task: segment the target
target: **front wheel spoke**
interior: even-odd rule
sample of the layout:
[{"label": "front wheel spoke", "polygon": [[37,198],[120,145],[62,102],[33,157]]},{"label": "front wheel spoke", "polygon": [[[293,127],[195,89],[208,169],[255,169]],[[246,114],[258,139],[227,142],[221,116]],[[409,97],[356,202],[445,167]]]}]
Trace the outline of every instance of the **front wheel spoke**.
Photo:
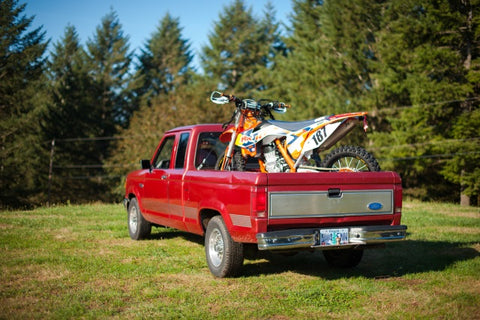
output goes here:
[{"label": "front wheel spoke", "polygon": [[346,167],[349,168],[353,168],[352,164],[354,160],[354,158],[350,157],[345,159],[347,160],[347,164]]},{"label": "front wheel spoke", "polygon": [[363,170],[367,168],[367,167],[365,163],[361,161],[358,161],[357,164],[357,170],[360,171],[365,171]]}]

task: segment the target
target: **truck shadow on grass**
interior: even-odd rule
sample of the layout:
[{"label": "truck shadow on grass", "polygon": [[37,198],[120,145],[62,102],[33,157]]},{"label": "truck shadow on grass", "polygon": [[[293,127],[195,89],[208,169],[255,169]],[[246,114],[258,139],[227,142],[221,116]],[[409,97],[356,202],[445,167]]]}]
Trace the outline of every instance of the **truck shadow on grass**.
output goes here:
[{"label": "truck shadow on grass", "polygon": [[432,271],[443,271],[458,262],[474,259],[480,256],[479,252],[471,247],[475,243],[461,243],[408,240],[401,242],[389,244],[382,249],[365,250],[363,258],[359,265],[353,268],[337,269],[330,267],[325,260],[321,251],[309,252],[302,252],[290,257],[286,257],[272,253],[259,253],[258,257],[263,260],[250,260],[244,265],[243,276],[255,276],[259,274],[276,274],[289,271],[309,275],[317,276],[328,279],[335,279],[349,277],[387,278]]},{"label": "truck shadow on grass", "polygon": [[[349,277],[387,278],[432,271],[443,271],[456,263],[473,259],[480,257],[480,253],[472,247],[475,243],[467,242],[454,242],[407,240],[400,242],[388,244],[385,248],[365,250],[362,260],[358,266],[353,268],[333,268],[328,265],[321,251],[307,252],[300,252],[296,254],[282,254],[256,250],[256,245],[249,245],[245,250],[245,262],[240,277],[252,277],[260,275],[276,274],[291,272],[316,276],[327,279],[335,279]],[[155,228],[147,240],[154,240],[154,241],[178,238],[204,246],[204,237],[168,228]]]}]

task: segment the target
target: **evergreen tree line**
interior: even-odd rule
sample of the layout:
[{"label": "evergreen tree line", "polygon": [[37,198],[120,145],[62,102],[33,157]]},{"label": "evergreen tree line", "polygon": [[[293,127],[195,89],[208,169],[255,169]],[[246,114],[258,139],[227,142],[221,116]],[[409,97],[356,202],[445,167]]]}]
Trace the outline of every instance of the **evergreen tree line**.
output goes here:
[{"label": "evergreen tree line", "polygon": [[341,142],[362,145],[376,156],[383,170],[396,170],[402,177],[406,194],[419,198],[478,204],[480,189],[480,11],[479,0],[292,0],[293,10],[288,21],[276,21],[274,5],[267,4],[261,16],[256,16],[243,0],[233,0],[222,9],[199,56],[201,71],[192,66],[193,54],[189,40],[183,37],[180,20],[166,13],[137,55],[133,52],[115,10],[104,16],[92,37],[82,44],[73,25],[66,26],[64,36],[47,52],[49,41],[43,28],[31,29],[33,18],[24,15],[25,5],[15,0],[0,0],[0,50],[1,207],[29,207],[50,203],[121,200],[125,174],[138,167],[139,159],[150,157],[163,132],[176,126],[210,122],[226,122],[231,116],[231,106],[220,107],[209,102],[210,91],[218,90],[244,97],[265,98],[287,102],[293,105],[282,120],[302,120],[328,114],[369,110],[369,132],[365,137],[360,128]]}]

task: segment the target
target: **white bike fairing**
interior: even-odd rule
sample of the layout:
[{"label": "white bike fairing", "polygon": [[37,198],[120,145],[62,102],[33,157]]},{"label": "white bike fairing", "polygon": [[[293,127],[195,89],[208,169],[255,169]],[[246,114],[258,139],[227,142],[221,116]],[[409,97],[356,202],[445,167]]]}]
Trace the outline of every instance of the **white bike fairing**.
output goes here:
[{"label": "white bike fairing", "polygon": [[275,138],[286,137],[286,146],[293,159],[297,159],[300,155],[317,148],[321,146],[327,139],[340,125],[343,121],[336,119],[332,123],[331,116],[324,116],[317,119],[298,122],[271,121],[265,121],[261,125],[238,134],[235,145],[246,149],[250,152],[255,152],[257,143],[265,139],[265,143],[271,143]]}]

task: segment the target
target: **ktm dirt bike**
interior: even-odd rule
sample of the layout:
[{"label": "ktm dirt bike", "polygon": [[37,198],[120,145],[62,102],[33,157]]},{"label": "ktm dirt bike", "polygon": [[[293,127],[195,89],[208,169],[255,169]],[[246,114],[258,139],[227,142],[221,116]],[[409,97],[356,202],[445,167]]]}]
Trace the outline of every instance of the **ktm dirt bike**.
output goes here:
[{"label": "ktm dirt bike", "polygon": [[[248,171],[250,167],[265,172],[339,171],[355,172],[362,171],[380,171],[379,165],[375,158],[363,148],[355,146],[345,146],[335,149],[321,161],[319,153],[330,148],[352,130],[359,121],[363,121],[364,130],[368,129],[366,116],[368,112],[358,112],[325,116],[309,120],[296,122],[280,121],[275,120],[272,112],[285,113],[290,106],[282,102],[262,100],[244,99],[214,91],[210,98],[213,103],[218,104],[235,103],[235,109],[231,120],[224,125],[224,130],[220,136],[220,140],[227,145],[225,152],[215,165],[218,170]],[[257,163],[256,167],[251,165]]]}]

